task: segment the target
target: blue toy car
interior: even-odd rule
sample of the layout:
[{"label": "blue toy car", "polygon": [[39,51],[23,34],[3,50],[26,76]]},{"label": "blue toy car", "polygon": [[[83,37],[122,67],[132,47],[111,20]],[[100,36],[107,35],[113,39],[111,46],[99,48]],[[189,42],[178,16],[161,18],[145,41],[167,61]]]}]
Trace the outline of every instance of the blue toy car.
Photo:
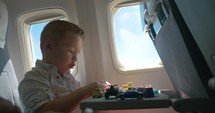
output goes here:
[{"label": "blue toy car", "polygon": [[135,90],[128,90],[128,91],[120,93],[118,96],[118,98],[121,98],[119,99],[124,100],[126,98],[133,98],[142,99],[143,97],[144,96],[142,92],[139,92]]}]

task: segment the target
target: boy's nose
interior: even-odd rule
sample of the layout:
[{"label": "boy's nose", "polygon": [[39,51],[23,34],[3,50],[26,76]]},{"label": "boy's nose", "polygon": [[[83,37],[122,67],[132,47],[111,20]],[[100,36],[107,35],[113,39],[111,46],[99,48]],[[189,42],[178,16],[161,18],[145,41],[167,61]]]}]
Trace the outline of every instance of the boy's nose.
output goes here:
[{"label": "boy's nose", "polygon": [[77,61],[77,55],[76,55],[72,57],[72,61],[75,61],[73,62]]}]

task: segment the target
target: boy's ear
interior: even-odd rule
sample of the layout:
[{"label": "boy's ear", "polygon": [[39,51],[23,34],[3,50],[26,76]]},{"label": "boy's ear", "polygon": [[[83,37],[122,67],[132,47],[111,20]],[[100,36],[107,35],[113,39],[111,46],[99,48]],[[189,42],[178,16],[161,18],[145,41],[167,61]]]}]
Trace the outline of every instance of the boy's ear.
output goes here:
[{"label": "boy's ear", "polygon": [[44,44],[44,48],[47,50],[52,50],[52,41],[50,40],[46,40]]}]

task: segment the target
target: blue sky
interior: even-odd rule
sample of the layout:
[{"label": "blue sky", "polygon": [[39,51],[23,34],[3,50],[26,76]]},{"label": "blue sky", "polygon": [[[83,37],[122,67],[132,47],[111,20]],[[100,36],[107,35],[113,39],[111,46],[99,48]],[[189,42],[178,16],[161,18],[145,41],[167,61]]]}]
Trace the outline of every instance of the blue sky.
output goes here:
[{"label": "blue sky", "polygon": [[34,61],[36,61],[36,59],[41,59],[42,57],[41,51],[40,48],[40,37],[42,30],[44,27],[48,22],[42,22],[44,23],[35,24],[30,27],[31,42],[32,46]]},{"label": "blue sky", "polygon": [[114,21],[115,37],[118,37],[113,39],[115,39],[116,51],[118,55],[120,63],[127,67],[132,69],[135,68],[145,68],[157,66],[160,61],[160,59],[156,51],[151,39],[148,34],[144,32],[144,29],[142,25],[146,25],[145,24],[141,22],[140,12],[140,8],[139,5],[135,5],[137,6],[131,6],[122,8],[116,12],[118,13],[115,14]]}]

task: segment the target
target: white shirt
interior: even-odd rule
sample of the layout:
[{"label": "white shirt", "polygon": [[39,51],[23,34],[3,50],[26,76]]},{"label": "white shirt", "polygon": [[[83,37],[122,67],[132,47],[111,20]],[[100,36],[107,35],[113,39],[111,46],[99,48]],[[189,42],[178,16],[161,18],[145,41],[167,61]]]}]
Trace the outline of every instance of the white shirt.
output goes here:
[{"label": "white shirt", "polygon": [[[53,65],[47,64],[37,59],[36,63],[36,67],[32,68],[32,70],[26,73],[24,78],[19,85],[18,89],[20,95],[20,99],[24,108],[24,112],[27,113],[34,113],[43,105],[48,102],[57,98],[68,94],[80,87],[80,83],[76,81],[74,77],[72,76],[70,72],[66,72],[63,76],[63,77],[57,72],[57,68]],[[77,108],[73,113],[81,113],[80,109]]]}]

